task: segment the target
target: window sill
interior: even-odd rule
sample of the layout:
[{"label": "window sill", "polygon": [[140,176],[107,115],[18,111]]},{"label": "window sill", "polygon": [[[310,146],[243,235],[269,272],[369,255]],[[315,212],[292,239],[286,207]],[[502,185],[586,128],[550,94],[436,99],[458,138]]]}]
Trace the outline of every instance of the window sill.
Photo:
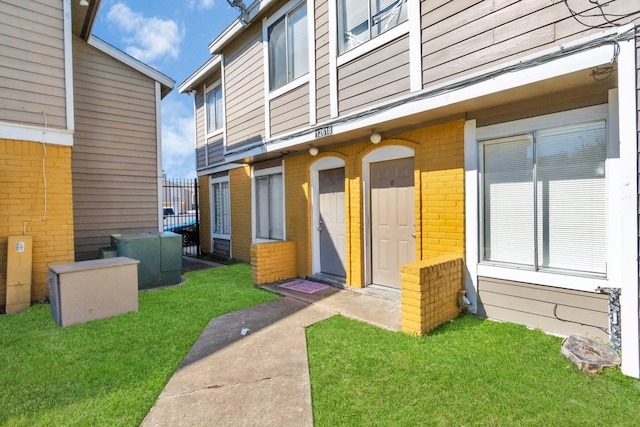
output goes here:
[{"label": "window sill", "polygon": [[254,244],[269,243],[283,242],[285,240],[283,239],[269,239],[259,238],[255,238],[253,242]]},{"label": "window sill", "polygon": [[230,240],[231,239],[231,235],[229,234],[220,234],[212,233],[211,237],[213,238],[220,239]]},{"label": "window sill", "polygon": [[596,292],[597,287],[610,287],[610,282],[606,277],[586,276],[572,275],[568,273],[535,271],[522,268],[501,266],[481,263],[477,267],[477,276],[534,284],[552,287],[591,292]]},{"label": "window sill", "polygon": [[337,66],[339,67],[380,47],[404,35],[409,33],[409,20],[376,37],[367,41],[361,45],[348,51],[337,57]]},{"label": "window sill", "polygon": [[309,75],[308,73],[280,87],[269,92],[268,98],[271,100],[280,96],[309,82]]},{"label": "window sill", "polygon": [[224,127],[222,127],[206,134],[206,138],[207,140],[211,138],[217,137],[222,135],[224,131]]}]

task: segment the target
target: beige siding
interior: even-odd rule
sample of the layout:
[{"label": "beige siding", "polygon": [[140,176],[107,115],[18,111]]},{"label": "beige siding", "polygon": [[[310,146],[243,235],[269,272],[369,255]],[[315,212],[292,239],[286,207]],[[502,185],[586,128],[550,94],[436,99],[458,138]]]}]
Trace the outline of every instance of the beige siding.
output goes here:
[{"label": "beige siding", "polygon": [[75,243],[76,260],[97,258],[99,247],[109,246],[109,236],[114,233],[132,233],[158,231],[157,149],[156,126],[155,82],[147,77],[78,40],[74,40],[74,83],[76,128],[72,158]]},{"label": "beige siding", "polygon": [[[58,0],[0,0],[0,68],[0,122],[9,122],[39,126],[43,126],[43,115],[38,111],[43,111],[47,114],[48,127],[66,129],[66,104],[64,62],[63,2]],[[38,112],[30,112],[24,109],[29,108]]]},{"label": "beige siding", "polygon": [[231,147],[263,139],[265,130],[264,115],[264,64],[261,25],[254,25],[248,29],[246,34],[224,52],[224,58],[225,86],[224,90],[226,111],[227,147]]},{"label": "beige siding", "polygon": [[408,36],[404,36],[386,45],[352,61],[338,68],[338,90],[339,114],[345,114],[360,109],[368,105],[375,104],[404,94],[408,94],[410,89],[409,70],[409,47]]},{"label": "beige siding", "polygon": [[274,136],[294,130],[308,127],[309,123],[309,85],[305,84],[297,88],[270,101],[270,119],[271,135]]},{"label": "beige siding", "polygon": [[[435,0],[421,3],[422,22],[422,51],[423,85],[427,87],[444,80],[477,72],[507,60],[511,60],[534,53],[588,34],[603,31],[599,29],[588,29],[579,23],[572,17],[563,1],[557,0],[542,1],[538,0],[463,0],[459,1]],[[615,2],[607,7],[607,14],[623,14],[640,8],[639,3],[629,2]],[[585,6],[588,2],[578,3],[573,6]]]},{"label": "beige siding", "polygon": [[197,148],[203,147],[206,143],[206,138],[205,117],[206,113],[205,110],[204,97],[204,93],[200,89],[195,96],[195,122],[196,144]]},{"label": "beige siding", "polygon": [[317,0],[315,10],[315,30],[316,40],[315,44],[316,56],[316,116],[318,124],[330,119],[329,60],[329,25],[328,0]]},{"label": "beige siding", "polygon": [[[478,277],[478,315],[492,319],[516,323],[562,335],[568,335],[579,333],[609,341],[608,334],[596,327],[608,329],[608,296],[603,294],[579,291],[480,277]],[[556,314],[560,321],[554,315],[554,309],[557,305]]]}]

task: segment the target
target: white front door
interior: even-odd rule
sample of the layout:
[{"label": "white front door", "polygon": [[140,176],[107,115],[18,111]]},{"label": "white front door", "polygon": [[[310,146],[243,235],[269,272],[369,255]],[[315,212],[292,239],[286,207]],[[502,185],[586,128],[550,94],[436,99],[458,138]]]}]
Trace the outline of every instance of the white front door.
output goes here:
[{"label": "white front door", "polygon": [[371,187],[371,275],[373,284],[397,288],[401,287],[400,270],[402,265],[415,261],[416,246],[415,241],[414,158],[410,157],[393,160],[371,163],[370,167]]},{"label": "white front door", "polygon": [[346,226],[345,189],[344,185],[345,173],[344,167],[319,171],[319,220],[320,272],[346,278]]}]

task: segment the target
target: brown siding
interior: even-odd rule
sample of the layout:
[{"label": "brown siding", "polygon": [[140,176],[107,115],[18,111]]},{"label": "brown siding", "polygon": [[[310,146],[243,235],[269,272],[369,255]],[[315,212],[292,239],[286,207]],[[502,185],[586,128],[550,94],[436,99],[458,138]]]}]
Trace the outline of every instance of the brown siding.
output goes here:
[{"label": "brown siding", "polygon": [[272,136],[293,130],[303,128],[309,126],[309,85],[305,84],[297,88],[270,101],[270,130]]},{"label": "brown siding", "polygon": [[[471,0],[455,1],[438,0],[421,3],[423,86],[427,87],[444,80],[480,71],[498,63],[534,53],[588,34],[602,31],[602,29],[588,29],[579,23],[572,17],[563,1],[555,0],[542,1],[538,0],[503,0],[499,1],[487,0]],[[632,2],[615,2],[607,7],[607,14],[624,14],[640,8]]]},{"label": "brown siding", "polygon": [[196,144],[196,148],[200,148],[206,144],[205,125],[205,112],[204,93],[200,89],[195,96],[195,126]]},{"label": "brown siding", "polygon": [[[567,335],[579,333],[609,341],[608,335],[594,326],[608,330],[608,295],[545,286],[528,284],[503,280],[478,277],[478,315],[497,320],[520,324],[558,334]],[[561,320],[556,319],[553,311],[557,304],[556,314]]]},{"label": "brown siding", "polygon": [[[0,0],[0,87],[0,121],[39,126],[43,126],[43,117],[40,111],[46,112],[49,127],[66,129],[66,103],[64,61],[63,2],[56,0],[25,1],[21,0]],[[29,108],[38,112],[28,112],[25,108]]]},{"label": "brown siding", "polygon": [[74,40],[75,107],[76,127],[72,156],[75,251],[77,260],[97,258],[99,247],[109,246],[109,236],[114,233],[132,233],[158,231],[158,198],[155,82],[147,77],[80,41]]},{"label": "brown siding", "polygon": [[409,66],[409,47],[408,36],[404,36],[386,45],[352,61],[338,68],[338,93],[339,111],[341,115],[360,109],[368,105],[375,104],[403,94],[408,94],[410,89]]},{"label": "brown siding", "polygon": [[317,0],[315,10],[315,28],[316,40],[315,44],[316,54],[316,113],[317,122],[320,123],[330,119],[330,101],[329,78],[329,25],[328,4],[328,0]]},{"label": "brown siding", "polygon": [[231,147],[238,144],[263,139],[265,127],[264,120],[264,80],[262,36],[260,25],[254,25],[247,30],[242,39],[236,42],[225,52],[224,59],[225,86],[224,90],[226,111],[227,147]]}]

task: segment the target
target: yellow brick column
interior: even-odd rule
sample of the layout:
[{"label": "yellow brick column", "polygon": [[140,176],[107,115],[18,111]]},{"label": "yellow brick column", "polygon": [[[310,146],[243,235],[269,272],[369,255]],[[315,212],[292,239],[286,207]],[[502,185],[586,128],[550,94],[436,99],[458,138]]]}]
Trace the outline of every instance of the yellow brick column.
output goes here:
[{"label": "yellow brick column", "polygon": [[251,245],[251,260],[252,280],[255,285],[259,285],[292,278],[296,277],[297,268],[296,243],[291,241],[278,242],[258,243]]},{"label": "yellow brick column", "polygon": [[458,302],[459,293],[463,288],[463,259],[454,255],[448,255],[404,265],[401,274],[402,318],[402,330],[406,333],[421,336],[447,321],[456,317],[461,311]]}]

